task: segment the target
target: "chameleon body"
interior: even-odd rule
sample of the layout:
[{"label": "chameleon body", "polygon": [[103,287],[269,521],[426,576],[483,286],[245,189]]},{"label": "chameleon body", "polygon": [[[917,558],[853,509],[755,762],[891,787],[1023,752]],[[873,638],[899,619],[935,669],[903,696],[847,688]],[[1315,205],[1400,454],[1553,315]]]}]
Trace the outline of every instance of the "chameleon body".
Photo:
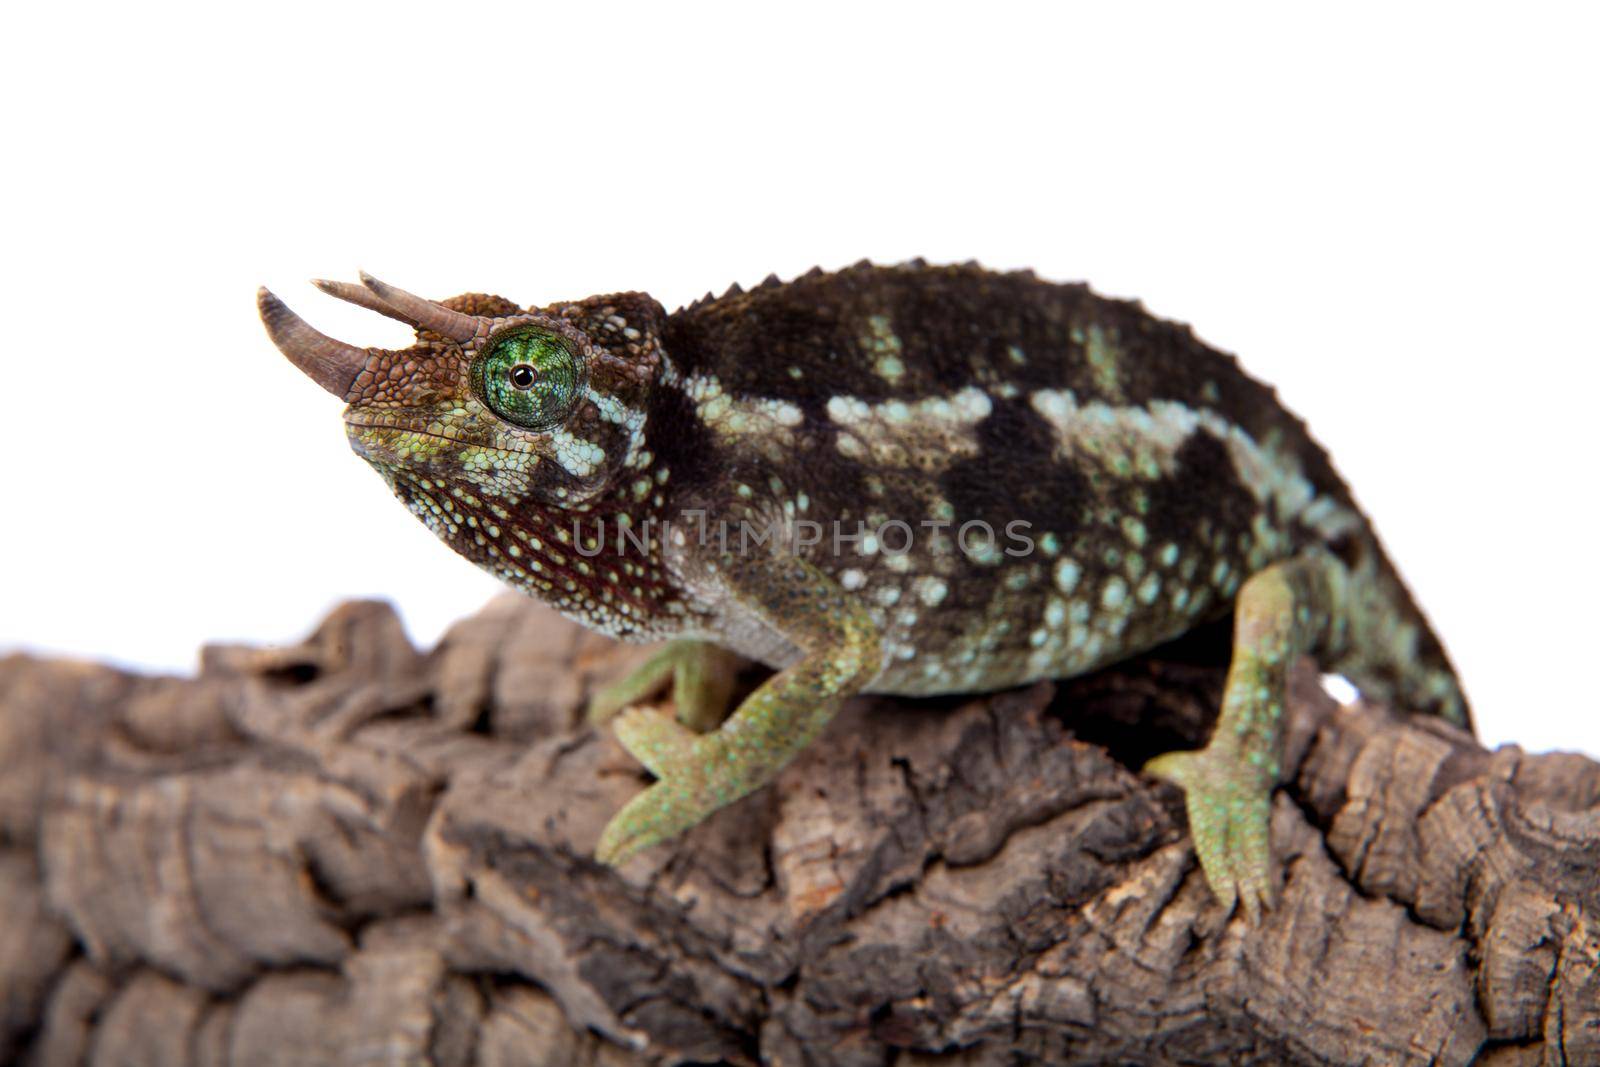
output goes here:
[{"label": "chameleon body", "polygon": [[[1183,786],[1197,853],[1214,893],[1254,913],[1272,898],[1266,813],[1277,780],[1286,671],[1302,652],[1349,677],[1367,694],[1465,725],[1466,707],[1446,656],[1324,452],[1267,388],[1184,328],[1085,288],[967,266],[933,267],[918,262],[892,267],[864,265],[705,299],[671,314],[648,295],[629,292],[526,310],[500,297],[470,294],[434,304],[370,278],[320,288],[417,326],[416,345],[401,351],[354,348],[319,334],[263,289],[259,307],[274,341],[300,366],[345,401],[349,442],[417,516],[460,554],[586,625],[630,642],[674,638],[634,676],[598,696],[595,711],[659,780],[626,805],[605,830],[596,855],[612,863],[676,834],[765,783],[819,733],[844,699],[859,692],[918,695],[991,690],[1097,669],[1233,611],[1236,641],[1219,724],[1206,749],[1157,757],[1147,769]],[[769,664],[777,672],[728,715],[726,650]],[[671,680],[679,716],[633,703]]]}]

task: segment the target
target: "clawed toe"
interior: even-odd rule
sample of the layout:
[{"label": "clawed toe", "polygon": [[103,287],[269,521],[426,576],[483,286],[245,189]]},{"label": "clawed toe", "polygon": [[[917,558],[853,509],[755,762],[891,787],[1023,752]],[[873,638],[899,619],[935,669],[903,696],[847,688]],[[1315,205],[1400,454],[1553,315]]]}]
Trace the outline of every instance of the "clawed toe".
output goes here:
[{"label": "clawed toe", "polygon": [[1169,753],[1151,760],[1145,767],[1146,772],[1179,785],[1184,791],[1192,841],[1209,887],[1226,913],[1241,905],[1252,924],[1273,904],[1268,826],[1270,785],[1241,770],[1240,762],[1229,751],[1208,749],[1198,751]]},{"label": "clawed toe", "polygon": [[621,711],[613,725],[613,731],[624,748],[659,778],[665,778],[681,771],[692,759],[697,735],[683,726],[671,715],[657,708],[646,706],[634,706]]},{"label": "clawed toe", "polygon": [[603,865],[618,866],[654,842],[646,837],[638,828],[630,825],[620,813],[605,826],[594,853],[595,859]]}]

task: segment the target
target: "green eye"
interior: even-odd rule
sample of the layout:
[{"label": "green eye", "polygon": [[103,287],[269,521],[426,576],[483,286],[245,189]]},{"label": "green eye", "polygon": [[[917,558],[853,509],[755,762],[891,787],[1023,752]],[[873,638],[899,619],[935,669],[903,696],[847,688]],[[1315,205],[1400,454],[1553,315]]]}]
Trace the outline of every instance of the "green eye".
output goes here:
[{"label": "green eye", "polygon": [[546,429],[562,421],[570,410],[580,388],[581,366],[566,343],[555,335],[536,326],[514,327],[492,340],[476,366],[475,374],[481,394],[491,409],[502,418],[524,428],[538,430]]}]

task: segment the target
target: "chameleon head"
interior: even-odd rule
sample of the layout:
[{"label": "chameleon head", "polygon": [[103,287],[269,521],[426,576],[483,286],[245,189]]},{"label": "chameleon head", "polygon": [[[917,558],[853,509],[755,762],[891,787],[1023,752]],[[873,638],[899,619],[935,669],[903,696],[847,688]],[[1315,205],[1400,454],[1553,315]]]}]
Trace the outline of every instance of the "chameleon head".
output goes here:
[{"label": "chameleon head", "polygon": [[265,289],[258,292],[258,309],[272,341],[302,372],[348,403],[344,416],[351,447],[378,471],[413,512],[462,554],[490,567],[507,562],[483,531],[511,525],[517,517],[579,508],[640,462],[646,397],[660,360],[654,336],[592,340],[606,319],[581,305],[554,314],[523,311],[502,298],[473,294],[435,303],[362,274],[362,284],[315,281],[322,291],[416,327],[417,342],[403,351],[355,347],[321,334]]}]

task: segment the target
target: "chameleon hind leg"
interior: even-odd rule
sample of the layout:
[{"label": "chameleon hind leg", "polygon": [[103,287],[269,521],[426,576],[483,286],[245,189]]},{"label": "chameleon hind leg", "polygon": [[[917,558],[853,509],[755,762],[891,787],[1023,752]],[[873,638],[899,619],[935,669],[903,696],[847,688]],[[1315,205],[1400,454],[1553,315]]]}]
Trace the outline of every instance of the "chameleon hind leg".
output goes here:
[{"label": "chameleon hind leg", "polygon": [[1195,851],[1214,895],[1228,911],[1239,902],[1252,920],[1271,903],[1273,892],[1268,828],[1271,796],[1280,772],[1282,727],[1289,670],[1300,654],[1317,653],[1332,659],[1344,650],[1348,627],[1345,615],[1348,574],[1343,564],[1324,550],[1314,550],[1267,567],[1247,579],[1237,596],[1232,659],[1224,690],[1221,714],[1210,743],[1202,750],[1167,753],[1148,762],[1145,771],[1183,787]]},{"label": "chameleon hind leg", "polygon": [[766,784],[818,735],[847,697],[859,691],[882,669],[880,634],[861,606],[830,578],[803,560],[791,559],[725,562],[722,578],[733,597],[799,646],[802,657],[757,688],[715,732],[696,734],[663,713],[639,707],[623,713],[616,725],[617,738],[660,779],[632,800],[608,823],[595,850],[598,861],[617,865],[639,851],[690,828],[715,811]]},{"label": "chameleon hind leg", "polygon": [[669,642],[625,678],[602,689],[591,698],[588,709],[589,720],[597,724],[606,721],[623,709],[654,694],[670,681],[672,699],[679,721],[695,733],[704,733],[716,728],[725,717],[739,667],[737,656],[706,641],[684,639]]}]

